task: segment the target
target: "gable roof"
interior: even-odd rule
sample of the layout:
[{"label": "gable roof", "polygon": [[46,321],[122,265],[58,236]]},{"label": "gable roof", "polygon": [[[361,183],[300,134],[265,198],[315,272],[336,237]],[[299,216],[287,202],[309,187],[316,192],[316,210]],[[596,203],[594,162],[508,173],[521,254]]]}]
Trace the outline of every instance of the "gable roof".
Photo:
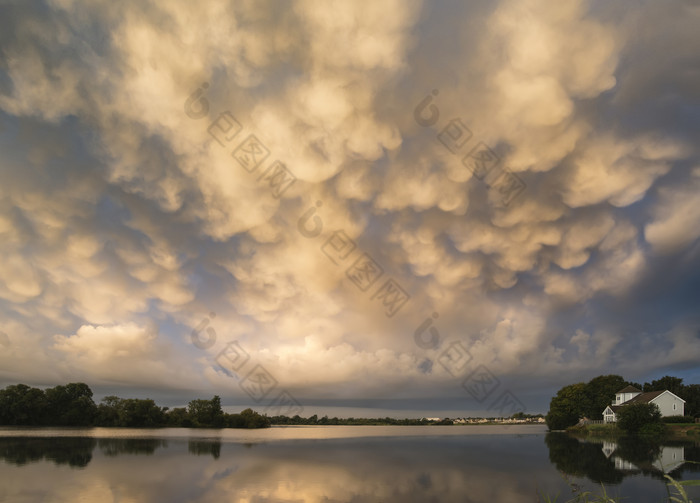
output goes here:
[{"label": "gable roof", "polygon": [[642,390],[639,389],[634,386],[630,385],[629,385],[624,388],[616,393],[628,393],[637,392],[641,393]]},{"label": "gable roof", "polygon": [[642,393],[636,396],[624,403],[625,405],[629,404],[640,403],[648,403],[655,398],[665,392],[663,391],[654,391]]},{"label": "gable roof", "polygon": [[620,405],[621,406],[629,404],[640,403],[648,403],[652,401],[659,396],[665,393],[668,393],[677,398],[685,403],[685,400],[682,399],[668,390],[664,390],[660,391],[655,391],[642,393],[636,396]]},{"label": "gable roof", "polygon": [[666,391],[654,391],[640,394],[625,402],[621,404],[609,406],[615,413],[622,408],[627,405],[632,404],[644,403],[648,403],[665,392]]}]

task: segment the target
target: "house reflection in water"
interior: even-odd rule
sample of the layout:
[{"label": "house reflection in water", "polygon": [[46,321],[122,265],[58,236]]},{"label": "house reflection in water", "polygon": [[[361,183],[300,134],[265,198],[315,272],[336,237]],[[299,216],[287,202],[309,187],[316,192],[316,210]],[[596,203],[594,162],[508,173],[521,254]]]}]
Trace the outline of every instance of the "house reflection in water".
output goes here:
[{"label": "house reflection in water", "polygon": [[603,443],[603,453],[605,454],[606,458],[609,458],[612,453],[617,449],[617,445],[615,442],[605,441]]},{"label": "house reflection in water", "polygon": [[615,464],[615,469],[626,471],[639,471],[643,468],[650,469],[654,469],[664,473],[669,473],[683,465],[685,462],[685,452],[683,446],[660,446],[660,451],[657,457],[648,463],[640,464],[635,464],[634,462],[624,459],[616,453],[618,446],[616,442],[608,441],[604,441],[602,450],[607,459],[611,457]]}]

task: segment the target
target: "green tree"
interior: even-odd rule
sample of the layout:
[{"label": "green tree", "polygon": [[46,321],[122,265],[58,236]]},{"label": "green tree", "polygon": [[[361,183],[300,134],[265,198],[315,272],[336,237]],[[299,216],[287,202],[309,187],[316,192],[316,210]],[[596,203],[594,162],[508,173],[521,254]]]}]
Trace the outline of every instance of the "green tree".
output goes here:
[{"label": "green tree", "polygon": [[583,405],[583,416],[592,419],[602,419],[602,414],[606,407],[611,404],[616,392],[625,387],[628,383],[620,375],[603,375],[591,379],[586,385],[585,392],[586,396]]},{"label": "green tree", "polygon": [[97,416],[96,423],[101,426],[145,427],[150,427],[163,426],[167,424],[167,420],[165,412],[167,408],[162,408],[156,405],[152,399],[124,399],[114,396],[106,396],[101,402],[97,409]]},{"label": "green tree", "polygon": [[166,412],[166,425],[174,427],[190,427],[193,425],[186,408],[174,408]]},{"label": "green tree", "polygon": [[70,383],[64,386],[59,385],[53,388],[49,388],[45,392],[48,403],[47,411],[48,419],[52,425],[81,426],[87,426],[92,424],[97,414],[97,407],[92,399],[93,393],[87,384],[83,383]]},{"label": "green tree", "polygon": [[206,427],[212,427],[219,428],[224,426],[224,414],[221,405],[220,397],[217,395],[210,400],[199,399],[190,401],[188,405],[188,415],[195,426]]},{"label": "green tree", "polygon": [[32,388],[24,384],[19,384],[15,385],[11,385],[0,391],[0,424],[11,425],[40,425],[45,423],[48,403],[44,391],[37,388]]},{"label": "green tree", "polygon": [[650,383],[645,383],[643,390],[644,392],[668,390],[680,397],[682,397],[684,389],[684,385],[682,383],[683,379],[681,378],[670,376],[665,376],[657,380],[654,380]]},{"label": "green tree", "polygon": [[165,412],[150,399],[122,399],[119,403],[118,411],[119,419],[119,426],[134,427],[150,427],[161,426],[166,423]]},{"label": "green tree", "polygon": [[240,414],[225,414],[224,419],[224,423],[226,427],[233,428],[246,428],[246,421],[244,417]]},{"label": "green tree", "polygon": [[258,413],[249,408],[244,410],[240,414],[243,419],[244,419],[246,428],[265,428],[270,426],[270,422],[269,418]]},{"label": "green tree", "polygon": [[684,386],[683,395],[679,395],[686,401],[684,408],[685,408],[685,414],[691,416],[700,416],[700,384],[692,384]]},{"label": "green tree", "polygon": [[119,410],[121,399],[116,396],[111,395],[103,398],[97,408],[96,424],[100,426],[110,427],[119,426]]},{"label": "green tree", "polygon": [[578,383],[563,387],[557,392],[556,396],[552,398],[548,414],[546,416],[546,421],[550,430],[560,430],[576,424],[583,415],[586,398],[586,384],[582,383]]},{"label": "green tree", "polygon": [[660,411],[657,405],[652,403],[635,403],[623,406],[617,411],[618,421],[618,427],[627,433],[638,434],[642,428],[648,425],[662,424]]}]

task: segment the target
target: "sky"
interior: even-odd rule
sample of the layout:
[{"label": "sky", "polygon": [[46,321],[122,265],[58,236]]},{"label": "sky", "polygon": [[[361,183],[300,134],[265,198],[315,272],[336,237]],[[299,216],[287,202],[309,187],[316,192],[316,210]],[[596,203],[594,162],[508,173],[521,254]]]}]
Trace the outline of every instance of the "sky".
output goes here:
[{"label": "sky", "polygon": [[339,416],[452,417],[546,412],[551,396],[562,386],[611,372],[640,383],[669,374],[700,384],[700,5],[691,0],[605,2],[528,0],[419,2],[415,0],[186,2],[45,0],[0,2],[0,386],[21,382],[42,388],[75,381],[89,383],[96,396],[149,397],[168,406],[218,394],[231,411],[247,405],[266,413]]}]

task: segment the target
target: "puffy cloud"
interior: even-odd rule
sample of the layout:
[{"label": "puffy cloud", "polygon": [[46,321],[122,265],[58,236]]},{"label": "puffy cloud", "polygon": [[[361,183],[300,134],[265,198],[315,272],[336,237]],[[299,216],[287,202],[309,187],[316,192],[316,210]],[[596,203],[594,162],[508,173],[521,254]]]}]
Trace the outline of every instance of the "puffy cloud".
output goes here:
[{"label": "puffy cloud", "polygon": [[169,346],[160,338],[156,326],[139,326],[133,323],[105,326],[83,325],[73,335],[55,335],[52,349],[60,356],[58,364],[64,374],[72,378],[79,376],[98,383],[113,383],[137,385],[148,384],[165,387],[184,387],[187,365],[177,368],[173,366],[177,361],[177,357]]},{"label": "puffy cloud", "polygon": [[[453,339],[467,343],[475,359],[507,377],[526,371],[543,377],[600,367],[604,362],[629,363],[621,349],[630,339],[612,305],[634,299],[635,287],[662,273],[657,256],[686,252],[683,267],[696,267],[698,168],[694,129],[692,72],[687,69],[697,37],[691,20],[698,10],[678,1],[666,9],[639,3],[625,10],[579,0],[556,6],[542,0],[433,6],[392,0],[349,3],[306,1],[286,6],[273,2],[127,3],[117,9],[109,3],[60,0],[35,10],[30,4],[4,7],[0,69],[0,182],[0,311],[11,321],[1,342],[18,365],[6,358],[5,377],[15,380],[34,361],[36,382],[66,375],[143,385],[225,387],[235,394],[233,382],[212,364],[213,353],[190,346],[189,334],[211,310],[219,344],[235,339],[290,388],[318,396],[379,394],[410,388],[419,393],[447,395],[449,377],[437,363],[429,373],[418,368],[426,358],[434,362]],[[387,318],[375,290],[389,278],[396,280],[411,298],[397,316]],[[346,271],[365,252],[382,268],[382,277],[367,291],[357,288]],[[257,168],[248,170],[231,154],[252,134],[269,154]],[[283,195],[273,193],[262,173],[277,160],[297,179]],[[455,117],[471,130],[467,142],[450,150],[436,138]],[[441,335],[440,347],[426,350],[413,343],[414,330],[429,317]],[[497,185],[506,168],[526,183],[525,191],[506,206]],[[488,146],[499,162],[482,177],[469,153],[479,144]],[[677,365],[689,339],[675,335],[658,366]],[[426,128],[415,121],[414,112],[427,93],[434,107],[436,123]],[[683,310],[669,312],[659,333],[692,325],[692,314]],[[201,115],[185,113],[186,102],[199,91],[209,107]],[[327,256],[340,230],[350,252]],[[175,365],[190,369],[196,384],[174,376]],[[629,35],[641,26],[649,29],[644,41]],[[666,58],[670,44],[678,47],[677,58]],[[672,103],[666,116],[655,112]]]},{"label": "puffy cloud", "polygon": [[99,366],[109,362],[113,358],[122,358],[131,357],[138,358],[149,354],[152,350],[151,344],[157,336],[154,332],[130,324],[120,326],[106,327],[82,326],[73,336],[56,336],[56,349],[65,353],[90,360]]}]

